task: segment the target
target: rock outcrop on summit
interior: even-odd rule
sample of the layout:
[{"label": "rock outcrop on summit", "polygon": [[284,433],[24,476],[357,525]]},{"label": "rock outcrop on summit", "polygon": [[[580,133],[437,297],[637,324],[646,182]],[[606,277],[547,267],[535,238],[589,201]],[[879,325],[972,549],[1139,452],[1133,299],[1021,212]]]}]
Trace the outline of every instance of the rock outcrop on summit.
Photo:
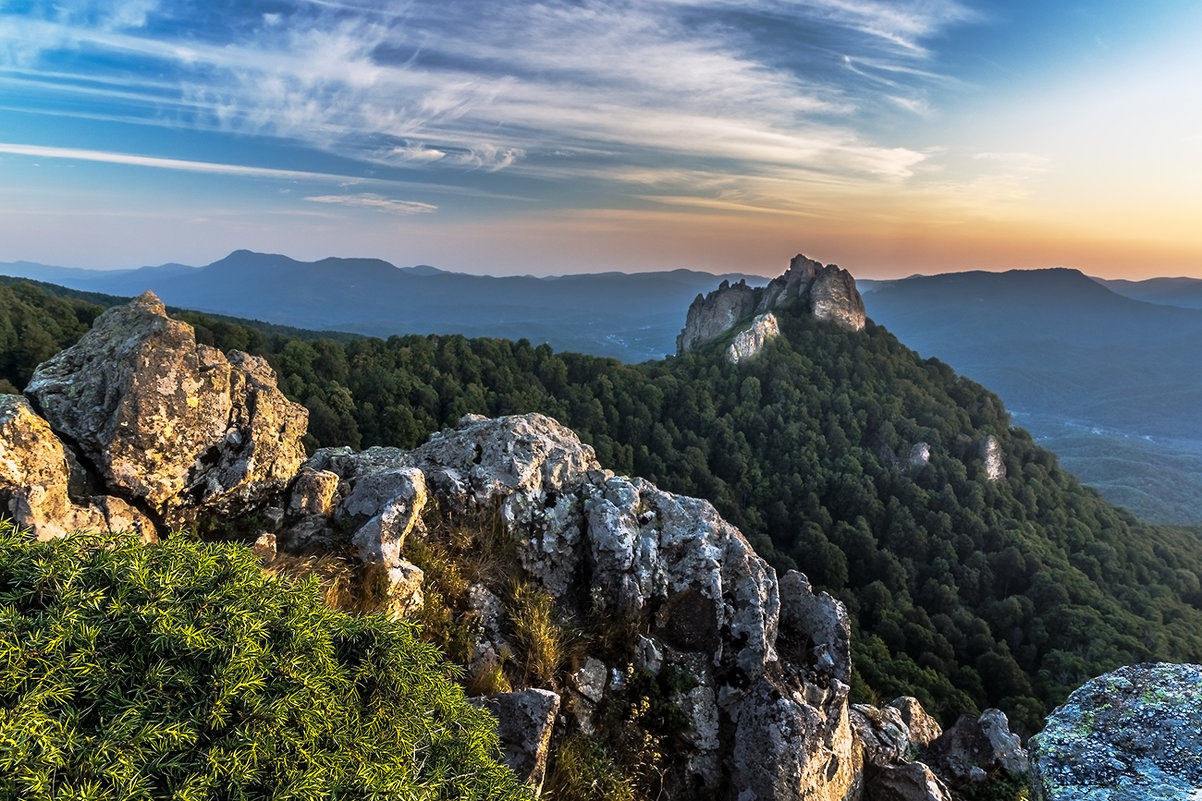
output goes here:
[{"label": "rock outcrop on summit", "polygon": [[57,435],[71,445],[82,462],[96,472],[110,494],[124,498],[170,528],[188,523],[201,509],[236,515],[262,503],[268,496],[283,489],[305,457],[301,441],[308,421],[305,408],[286,399],[276,386],[274,372],[264,359],[237,351],[226,354],[196,342],[192,327],[168,317],[162,303],[149,291],[126,306],[111,308],[97,319],[91,331],[75,345],[38,366],[24,392]]},{"label": "rock outcrop on summit", "polygon": [[750,287],[743,280],[733,285],[725,281],[715,290],[704,296],[698,295],[688,310],[685,327],[677,338],[678,355],[692,350],[734,328],[738,323],[774,310],[803,306],[819,319],[829,320],[849,330],[861,330],[866,324],[865,306],[850,273],[832,264],[825,266],[798,253],[791,261],[789,268],[765,287]]}]

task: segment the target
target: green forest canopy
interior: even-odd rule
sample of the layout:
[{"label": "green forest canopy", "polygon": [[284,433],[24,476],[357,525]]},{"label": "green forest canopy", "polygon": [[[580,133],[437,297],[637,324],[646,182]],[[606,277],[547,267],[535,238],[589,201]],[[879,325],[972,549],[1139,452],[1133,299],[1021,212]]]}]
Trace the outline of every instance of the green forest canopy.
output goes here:
[{"label": "green forest canopy", "polygon": [[[708,498],[777,569],[795,567],[847,604],[854,622],[855,698],[880,701],[911,693],[947,722],[963,711],[997,705],[1025,730],[1038,729],[1046,712],[1084,680],[1121,664],[1150,660],[1202,661],[1202,543],[1194,531],[1143,524],[1081,485],[1023,430],[1012,427],[999,398],[936,360],[922,360],[878,325],[851,333],[803,314],[781,314],[782,334],[756,359],[733,366],[721,356],[721,342],[680,357],[634,365],[505,340],[419,335],[344,340],[304,338],[186,312],[201,342],[266,355],[279,374],[281,389],[310,410],[309,446],[415,445],[468,412],[493,416],[539,410],[577,431],[608,468],[648,478],[669,491]],[[0,329],[1,380],[21,387],[37,353],[4,331],[48,330],[57,347],[67,346],[98,310],[84,302],[53,299],[31,286],[0,289]],[[992,434],[1002,447],[1008,476],[995,482],[985,477],[979,443]],[[908,470],[904,459],[918,442],[930,444],[930,463]],[[44,324],[40,316],[62,315],[66,303],[77,325]]]}]

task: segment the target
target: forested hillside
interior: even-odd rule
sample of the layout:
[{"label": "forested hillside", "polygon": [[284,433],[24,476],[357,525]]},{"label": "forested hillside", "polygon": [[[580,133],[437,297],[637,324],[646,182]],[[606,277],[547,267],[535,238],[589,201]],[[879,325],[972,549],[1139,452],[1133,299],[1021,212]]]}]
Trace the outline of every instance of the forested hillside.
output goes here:
[{"label": "forested hillside", "polygon": [[[850,333],[800,314],[781,314],[782,335],[753,361],[731,366],[721,355],[722,342],[681,357],[635,366],[508,341],[414,336],[347,341],[302,339],[196,315],[184,315],[204,342],[266,355],[279,372],[281,389],[310,408],[311,445],[414,445],[466,413],[546,412],[580,433],[608,468],[649,478],[667,490],[709,498],[776,567],[796,566],[847,604],[858,629],[853,648],[859,698],[912,694],[945,719],[973,707],[999,706],[1030,731],[1049,709],[1082,681],[1117,665],[1151,659],[1202,662],[1202,545],[1192,532],[1142,524],[1083,487],[1009,420],[997,397],[934,360],[923,361],[880,326]],[[14,342],[0,356],[1,378],[19,387],[31,366],[19,332],[46,325],[56,347],[67,344],[98,309],[51,299],[35,288],[0,288],[0,342]],[[980,459],[980,443],[992,434],[1002,447],[1007,475],[991,482]],[[907,465],[911,448],[922,441],[930,446],[930,463]],[[68,308],[77,325],[48,325]]]}]

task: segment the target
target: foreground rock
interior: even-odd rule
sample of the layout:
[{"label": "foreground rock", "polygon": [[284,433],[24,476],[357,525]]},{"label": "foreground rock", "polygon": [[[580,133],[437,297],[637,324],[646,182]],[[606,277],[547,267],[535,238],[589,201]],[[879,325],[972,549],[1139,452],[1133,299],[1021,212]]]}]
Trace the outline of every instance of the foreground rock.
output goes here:
[{"label": "foreground rock", "polygon": [[530,689],[519,692],[500,693],[488,697],[468,699],[470,703],[489,710],[497,717],[501,748],[505,763],[524,781],[530,784],[537,791],[541,790],[547,767],[548,754],[554,722],[560,706],[560,697],[554,693],[537,689]]},{"label": "foreground rock", "polygon": [[108,493],[124,498],[171,528],[190,522],[202,508],[228,516],[242,513],[282,490],[305,457],[301,442],[307,423],[307,410],[285,399],[276,386],[274,372],[263,359],[233,350],[228,355],[196,342],[192,327],[167,317],[163,304],[149,291],[128,305],[107,310],[77,344],[37,367],[24,392],[56,433],[76,448],[81,459],[98,474]]},{"label": "foreground rock", "polygon": [[36,414],[25,399],[15,395],[0,395],[0,515],[31,531],[41,540],[61,537],[76,531],[134,531],[147,541],[155,539],[155,528],[146,517],[119,499],[102,495],[89,495],[85,473],[44,420]]},{"label": "foreground rock", "polygon": [[819,319],[831,321],[848,330],[862,330],[866,323],[865,307],[851,275],[833,264],[825,266],[798,253],[791,261],[787,271],[770,282],[766,287],[754,288],[741,281],[733,285],[724,281],[717,290],[696,298],[688,310],[685,327],[677,339],[677,354],[690,351],[730,330],[739,322],[780,309],[803,307]]},{"label": "foreground rock", "polygon": [[[603,725],[604,712],[626,705],[627,665],[652,684],[670,679],[670,698],[683,729],[673,732],[673,759],[663,766],[665,797],[686,798],[698,793],[777,799],[847,799],[860,793],[861,763],[848,718],[850,622],[840,603],[811,589],[804,576],[792,573],[781,582],[741,535],[705,501],[669,494],[642,480],[612,475],[598,464],[591,448],[550,418],[535,414],[496,419],[468,417],[413,451],[378,448],[355,454],[341,448],[317,452],[302,472],[337,477],[309,485],[339,488],[334,498],[292,498],[289,509],[312,508],[281,535],[285,547],[300,548],[319,540],[335,547],[338,537],[400,544],[440,519],[485,516],[500,527],[521,573],[555,598],[560,619],[601,621],[619,631],[636,632],[610,646],[607,663],[590,657],[572,675],[564,711],[571,727],[588,733]],[[495,653],[499,648],[483,626],[478,650]],[[475,597],[495,600],[504,586],[472,589]],[[413,487],[420,484],[428,495],[415,513]]]},{"label": "foreground rock", "polygon": [[1091,680],[1071,694],[1068,700],[1049,717],[1045,729],[1031,740],[1031,781],[1034,797],[1046,801],[1115,801],[1130,799],[1198,799],[1202,793],[1202,666],[1158,663],[1125,667]]}]

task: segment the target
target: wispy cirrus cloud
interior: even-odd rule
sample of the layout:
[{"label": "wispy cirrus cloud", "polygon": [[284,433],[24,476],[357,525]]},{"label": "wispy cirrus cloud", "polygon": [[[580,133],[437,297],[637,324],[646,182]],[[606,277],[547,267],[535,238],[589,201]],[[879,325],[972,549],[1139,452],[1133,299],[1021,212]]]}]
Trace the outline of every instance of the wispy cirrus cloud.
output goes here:
[{"label": "wispy cirrus cloud", "polygon": [[224,163],[165,158],[79,148],[69,148],[8,143],[0,143],[0,154],[103,163],[210,174],[291,180],[347,180],[349,176],[335,174]]},{"label": "wispy cirrus cloud", "polygon": [[353,195],[325,195],[304,197],[306,201],[325,204],[373,208],[383,211],[404,215],[437,212],[438,206],[429,203],[406,200],[399,200],[372,193],[362,193]]},{"label": "wispy cirrus cloud", "polygon": [[[123,114],[128,122],[283,139],[357,163],[365,176],[376,169],[503,172],[538,181],[596,180],[642,168],[703,166],[734,181],[784,175],[804,186],[808,176],[840,174],[868,183],[908,179],[927,153],[889,143],[867,121],[890,112],[930,116],[935,110],[927,89],[952,80],[932,67],[923,41],[973,16],[954,0],[891,2],[823,0],[801,4],[776,0],[647,0],[635,2],[497,0],[486,7],[464,0],[416,0],[394,7],[328,0],[279,5],[241,4],[216,25],[206,3],[158,5],[152,0],[126,0],[105,13],[99,0],[66,1],[31,19],[0,15],[0,39],[22,42],[0,60],[0,76],[10,84],[70,99],[45,106],[48,114]],[[85,99],[121,101],[121,108],[104,112],[86,107]],[[735,25],[724,14],[761,19],[763,27]],[[60,81],[36,75],[50,65]],[[678,192],[703,191],[703,187],[680,184]],[[149,159],[144,166],[175,167]]]}]

